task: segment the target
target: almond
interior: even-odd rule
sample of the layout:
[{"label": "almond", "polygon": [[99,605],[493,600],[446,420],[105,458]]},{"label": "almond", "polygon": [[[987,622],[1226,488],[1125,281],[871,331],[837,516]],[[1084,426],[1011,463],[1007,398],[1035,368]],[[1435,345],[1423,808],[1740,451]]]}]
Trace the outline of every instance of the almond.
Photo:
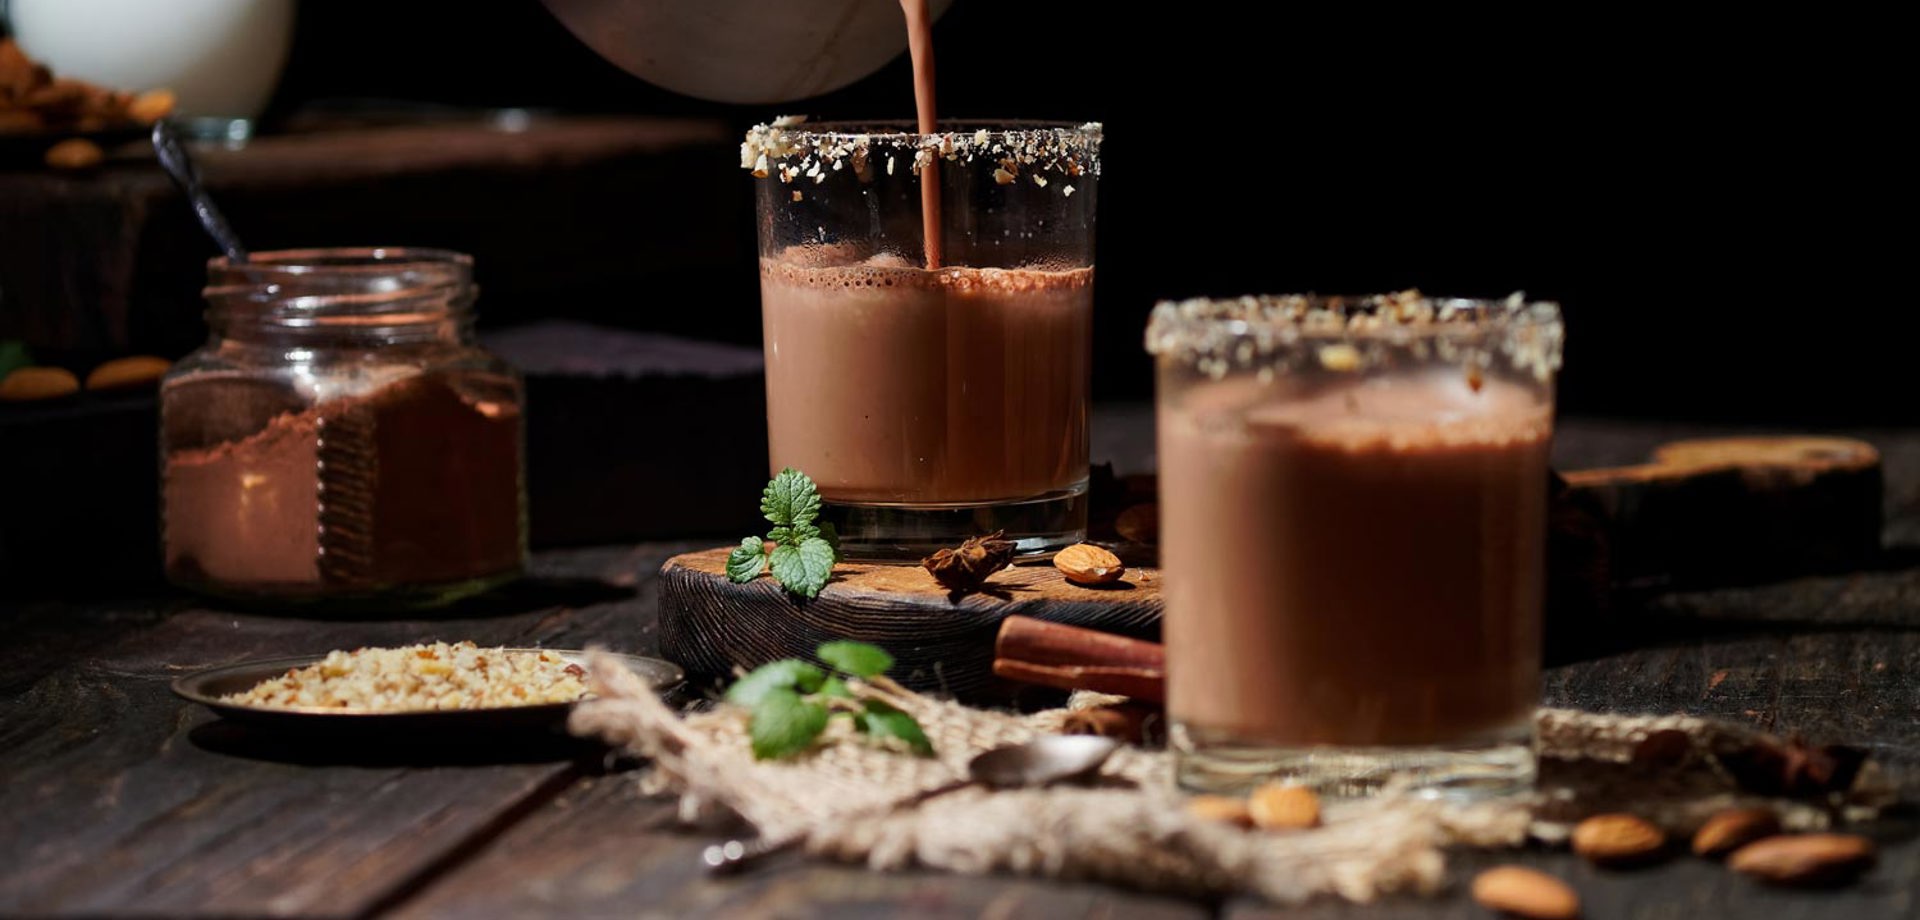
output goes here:
[{"label": "almond", "polygon": [[1089,544],[1076,544],[1060,551],[1054,557],[1053,564],[1070,581],[1084,585],[1101,584],[1116,581],[1125,574],[1125,568],[1114,554],[1103,548]]},{"label": "almond", "polygon": [[1757,840],[1777,835],[1781,832],[1781,825],[1777,816],[1771,810],[1764,808],[1726,809],[1710,817],[1695,834],[1692,841],[1692,852],[1703,857],[1718,858]]},{"label": "almond", "polygon": [[1318,798],[1311,790],[1303,786],[1268,783],[1253,791],[1248,804],[1248,810],[1255,826],[1265,829],[1306,829],[1318,826],[1320,822],[1320,806]]},{"label": "almond", "polygon": [[1595,864],[1605,866],[1626,866],[1647,862],[1659,855],[1666,845],[1666,835],[1655,825],[1634,815],[1617,813],[1592,816],[1580,822],[1573,830],[1571,839],[1573,850]]},{"label": "almond", "polygon": [[1534,920],[1575,920],[1580,912],[1578,896],[1568,885],[1553,876],[1520,866],[1507,865],[1493,868],[1480,873],[1472,883],[1472,896],[1481,906]]},{"label": "almond", "polygon": [[165,89],[157,89],[144,92],[133,98],[127,105],[127,113],[131,118],[144,124],[151,124],[171,114],[176,106],[176,96],[172,91]]},{"label": "almond", "polygon": [[47,165],[56,169],[77,170],[88,169],[99,165],[104,159],[104,153],[98,145],[91,141],[83,138],[73,138],[55,144],[46,150],[43,158]]},{"label": "almond", "polygon": [[155,356],[132,356],[107,361],[96,367],[88,375],[85,382],[86,388],[91,391],[140,388],[153,385],[166,373],[171,363]]},{"label": "almond", "polygon": [[79,381],[72,373],[62,368],[37,366],[17,368],[0,381],[0,402],[21,402],[56,398],[73,394],[79,390]]},{"label": "almond", "polygon": [[1727,863],[1731,869],[1773,884],[1815,886],[1840,884],[1851,880],[1875,862],[1875,848],[1871,841],[1856,835],[1821,833],[1770,837],[1748,844],[1733,852]]},{"label": "almond", "polygon": [[1199,795],[1190,799],[1187,804],[1189,813],[1206,820],[1223,822],[1250,828],[1252,821],[1246,801],[1236,798],[1214,795]]}]

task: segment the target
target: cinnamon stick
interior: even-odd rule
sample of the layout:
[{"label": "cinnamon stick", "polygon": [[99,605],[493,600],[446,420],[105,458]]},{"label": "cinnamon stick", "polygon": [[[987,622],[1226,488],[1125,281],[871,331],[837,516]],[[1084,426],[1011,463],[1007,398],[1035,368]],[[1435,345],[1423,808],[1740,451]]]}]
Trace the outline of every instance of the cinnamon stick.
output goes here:
[{"label": "cinnamon stick", "polygon": [[1027,617],[1011,616],[1003,621],[995,646],[994,674],[1005,679],[1065,689],[1082,689],[1121,695],[1148,702],[1164,702],[1164,650],[1160,644]]}]

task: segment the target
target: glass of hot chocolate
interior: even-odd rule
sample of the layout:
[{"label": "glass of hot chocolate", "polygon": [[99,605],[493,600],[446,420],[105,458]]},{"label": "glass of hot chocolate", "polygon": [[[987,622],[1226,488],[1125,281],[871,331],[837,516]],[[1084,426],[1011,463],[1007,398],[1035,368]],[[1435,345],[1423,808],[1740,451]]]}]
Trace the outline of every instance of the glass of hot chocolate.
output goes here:
[{"label": "glass of hot chocolate", "polygon": [[971,536],[1002,529],[1023,554],[1045,553],[1084,537],[1094,220],[1101,134],[1098,125],[948,123],[946,132],[922,135],[906,123],[792,125],[783,121],[750,131],[741,162],[756,176],[771,470],[796,467],[816,481],[847,559],[915,559]]},{"label": "glass of hot chocolate", "polygon": [[1499,795],[1524,790],[1533,783],[1532,722],[1538,698],[1553,379],[1560,362],[1562,324],[1554,304],[1429,298],[1411,292],[1368,298],[1269,297],[1160,303],[1148,324],[1147,347],[1157,360],[1157,420],[1169,715],[1179,783],[1194,790],[1229,791],[1280,778],[1338,795],[1366,794],[1396,780],[1437,795]]}]

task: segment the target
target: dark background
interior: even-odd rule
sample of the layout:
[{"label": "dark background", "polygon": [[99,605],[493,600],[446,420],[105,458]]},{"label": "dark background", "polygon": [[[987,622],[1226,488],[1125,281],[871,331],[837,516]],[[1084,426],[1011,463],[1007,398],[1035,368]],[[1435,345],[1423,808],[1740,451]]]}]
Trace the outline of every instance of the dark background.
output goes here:
[{"label": "dark background", "polygon": [[[1274,291],[1364,292],[1417,286],[1436,294],[1502,295],[1517,289],[1563,302],[1570,333],[1562,406],[1573,413],[1819,424],[1913,421],[1903,330],[1910,303],[1892,270],[1910,263],[1912,183],[1895,165],[1897,122],[1911,119],[1912,93],[1897,90],[1891,22],[1859,19],[1539,10],[1492,16],[1287,4],[1156,5],[958,0],[935,29],[943,115],[1103,120],[1108,138],[1100,207],[1096,388],[1102,398],[1147,398],[1152,388],[1139,338],[1149,306],[1159,297]],[[737,129],[787,111],[834,117],[908,117],[913,103],[906,58],[838,93],[768,109],[704,103],[649,86],[599,59],[535,2],[329,0],[302,4],[294,54],[274,111],[283,115],[316,100],[375,97],[448,103],[725,118]],[[714,245],[744,254],[707,337],[755,342],[749,183],[713,206],[738,211],[739,236]],[[666,326],[675,304],[653,302],[633,310],[555,306],[639,327]],[[607,201],[606,222],[634,221],[642,205]]]}]

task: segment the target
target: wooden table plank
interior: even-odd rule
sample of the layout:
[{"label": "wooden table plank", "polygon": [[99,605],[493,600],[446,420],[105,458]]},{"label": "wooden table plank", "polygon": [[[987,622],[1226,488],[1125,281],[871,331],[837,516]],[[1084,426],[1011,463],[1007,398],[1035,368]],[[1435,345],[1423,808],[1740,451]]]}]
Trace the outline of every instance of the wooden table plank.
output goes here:
[{"label": "wooden table plank", "polygon": [[488,846],[475,860],[445,877],[396,911],[397,918],[558,916],[577,917],[891,917],[909,913],[918,918],[1107,917],[1178,920],[1211,916],[1206,906],[1178,899],[1145,896],[1087,883],[1055,883],[998,876],[960,877],[930,872],[870,873],[855,867],[812,865],[793,854],[775,858],[738,878],[714,880],[696,870],[702,847],[726,837],[724,828],[694,834],[677,830],[677,808],[672,797],[642,796],[633,773],[595,776],[571,789]]},{"label": "wooden table plank", "polygon": [[173,698],[166,684],[181,671],[245,658],[437,638],[470,638],[485,644],[578,645],[592,639],[622,652],[651,650],[652,580],[661,561],[679,545],[549,555],[529,583],[485,602],[458,607],[440,619],[381,622],[310,620],[189,607],[104,645],[70,647],[67,661],[0,705],[0,806],[10,830],[0,838],[0,912],[65,913],[354,916],[396,897],[497,829],[501,817],[556,794],[577,779],[570,746],[504,752],[292,743],[221,722]]}]

